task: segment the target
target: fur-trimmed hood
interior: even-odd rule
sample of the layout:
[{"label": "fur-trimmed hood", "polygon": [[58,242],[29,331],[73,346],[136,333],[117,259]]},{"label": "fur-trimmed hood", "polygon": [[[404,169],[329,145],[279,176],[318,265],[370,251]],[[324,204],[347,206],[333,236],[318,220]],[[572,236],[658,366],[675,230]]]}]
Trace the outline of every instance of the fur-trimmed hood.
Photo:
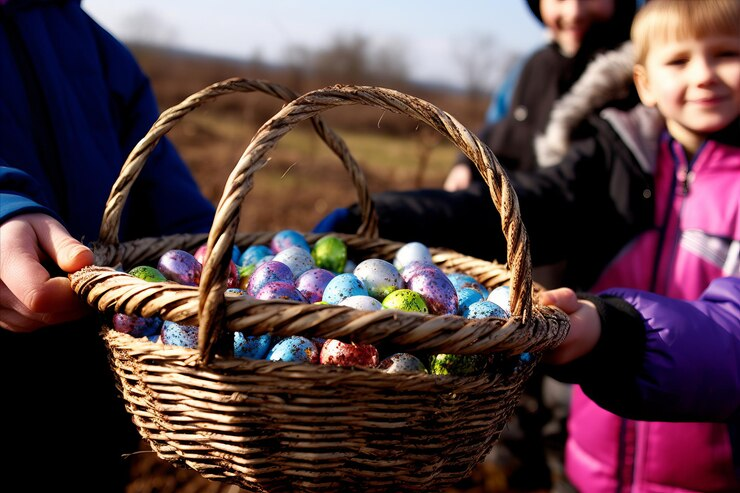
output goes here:
[{"label": "fur-trimmed hood", "polygon": [[[597,56],[579,79],[567,93],[556,102],[544,133],[536,137],[534,144],[538,165],[545,167],[559,163],[567,153],[573,130],[585,119],[612,101],[625,98],[629,94],[632,78],[634,59],[631,42],[626,42],[617,49]],[[663,119],[656,110],[639,104],[629,111],[623,111],[613,108],[606,108],[598,114],[609,122],[632,151],[644,169],[649,170],[654,159],[657,148],[657,138],[664,125]]]}]

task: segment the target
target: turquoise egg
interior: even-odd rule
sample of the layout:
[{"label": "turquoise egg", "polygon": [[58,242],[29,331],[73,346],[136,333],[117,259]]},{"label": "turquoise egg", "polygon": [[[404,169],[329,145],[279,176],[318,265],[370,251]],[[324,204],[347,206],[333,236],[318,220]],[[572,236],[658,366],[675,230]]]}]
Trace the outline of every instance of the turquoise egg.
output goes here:
[{"label": "turquoise egg", "polygon": [[271,346],[272,338],[270,334],[268,333],[257,336],[247,335],[241,332],[234,332],[234,356],[242,358],[261,359],[266,356]]},{"label": "turquoise egg", "polygon": [[236,263],[240,266],[256,265],[262,258],[273,255],[272,250],[268,246],[262,245],[250,245],[243,252]]},{"label": "turquoise egg", "polygon": [[330,304],[338,304],[343,300],[352,296],[359,295],[368,295],[368,291],[360,280],[353,273],[342,273],[331,279],[324,289],[322,300]]},{"label": "turquoise egg", "polygon": [[319,363],[319,353],[318,349],[313,341],[303,336],[289,336],[276,343],[269,351],[265,359],[272,361],[298,362],[315,363]]},{"label": "turquoise egg", "polygon": [[467,317],[467,312],[470,306],[471,305],[479,301],[483,301],[484,299],[483,295],[477,290],[472,288],[463,288],[458,291],[458,314],[464,316],[462,317]]},{"label": "turquoise egg", "polygon": [[287,229],[278,232],[274,235],[270,243],[271,251],[276,254],[283,250],[293,246],[297,246],[303,248],[310,253],[311,249],[303,234],[294,230]]},{"label": "turquoise egg", "polygon": [[491,317],[502,318],[508,318],[509,316],[508,312],[493,302],[485,300],[481,300],[470,305],[464,317],[470,319],[479,319]]}]

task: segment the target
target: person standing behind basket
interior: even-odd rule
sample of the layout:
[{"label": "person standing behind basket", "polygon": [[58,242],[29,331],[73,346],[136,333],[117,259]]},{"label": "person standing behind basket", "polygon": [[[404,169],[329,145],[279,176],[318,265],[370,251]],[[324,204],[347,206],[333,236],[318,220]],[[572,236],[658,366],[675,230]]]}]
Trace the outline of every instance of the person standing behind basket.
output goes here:
[{"label": "person standing behind basket", "polygon": [[[527,57],[512,70],[500,91],[494,94],[479,138],[492,149],[501,163],[508,169],[532,170],[537,166],[533,142],[536,135],[544,130],[555,102],[568,91],[598,54],[615,49],[629,39],[629,29],[637,7],[635,0],[526,0],[533,15],[546,27],[550,42]],[[480,182],[481,178],[472,162],[460,154],[442,187],[449,192],[467,188],[473,180]],[[639,101],[633,91],[610,101],[609,106],[631,107]]]},{"label": "person standing behind basket", "polygon": [[[127,155],[160,114],[150,84],[130,52],[83,11],[79,1],[0,0],[0,233],[0,327],[0,367],[3,375],[4,473],[23,483],[23,491],[78,490],[81,484],[98,491],[124,491],[128,462],[121,454],[137,451],[139,438],[116,392],[105,349],[95,321],[71,289],[65,274],[94,262],[91,251],[81,243],[97,239],[104,205]],[[208,232],[216,210],[203,195],[172,145],[163,138],[131,191],[121,228],[121,240],[178,233]]]},{"label": "person standing behind basket", "polygon": [[[509,174],[531,242],[533,265],[566,261],[565,286],[598,291],[615,285],[640,289],[679,299],[695,299],[714,278],[740,275],[740,31],[740,3],[735,0],[650,0],[638,13],[633,29],[634,53],[626,63],[605,54],[606,68],[633,71],[643,104],[627,112],[609,108],[588,119],[590,131],[578,139],[566,140],[575,115],[589,115],[586,80],[580,81],[558,105],[538,150],[538,161],[556,158],[553,164],[533,172]],[[724,427],[709,423],[648,423],[622,420],[575,392],[571,407],[566,466],[568,478],[581,491],[681,492],[696,491],[740,491],[740,487],[733,473],[730,445]],[[420,241],[432,246],[446,247],[480,258],[506,259],[499,214],[483,201],[490,191],[473,188],[451,194],[433,189],[374,194],[381,237],[401,241]],[[335,231],[353,230],[357,223],[354,205],[343,222],[334,224]],[[599,77],[594,96],[598,101],[604,83],[619,78]]]}]

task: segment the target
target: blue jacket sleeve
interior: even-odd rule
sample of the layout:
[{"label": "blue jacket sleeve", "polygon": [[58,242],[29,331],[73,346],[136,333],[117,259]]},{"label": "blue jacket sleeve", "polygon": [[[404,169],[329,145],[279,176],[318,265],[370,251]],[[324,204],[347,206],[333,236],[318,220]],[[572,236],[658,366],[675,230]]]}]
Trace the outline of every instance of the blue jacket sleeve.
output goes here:
[{"label": "blue jacket sleeve", "polygon": [[[611,289],[601,294],[602,306],[597,305],[602,319],[602,337],[593,352],[554,374],[556,378],[581,384],[585,393],[605,409],[631,419],[667,421],[703,421],[726,422],[738,421],[740,415],[740,278],[728,277],[715,280],[697,301],[687,301],[668,298],[644,291],[625,289]],[[571,378],[560,378],[569,373]]]},{"label": "blue jacket sleeve", "polygon": [[42,204],[38,192],[37,185],[31,176],[21,170],[9,167],[1,157],[0,159],[0,224],[16,216],[28,213],[43,213],[51,216],[58,220],[62,221],[52,210]]}]

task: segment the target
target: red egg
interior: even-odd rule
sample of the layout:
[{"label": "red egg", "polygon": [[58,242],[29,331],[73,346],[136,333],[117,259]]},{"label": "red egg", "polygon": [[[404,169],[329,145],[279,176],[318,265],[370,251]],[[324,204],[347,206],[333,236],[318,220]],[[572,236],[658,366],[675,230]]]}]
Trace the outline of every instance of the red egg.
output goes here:
[{"label": "red egg", "polygon": [[320,355],[320,363],[326,365],[349,367],[355,366],[360,367],[374,367],[378,365],[379,361],[379,354],[377,348],[369,344],[363,344],[347,343],[334,339],[327,339],[323,344]]}]

